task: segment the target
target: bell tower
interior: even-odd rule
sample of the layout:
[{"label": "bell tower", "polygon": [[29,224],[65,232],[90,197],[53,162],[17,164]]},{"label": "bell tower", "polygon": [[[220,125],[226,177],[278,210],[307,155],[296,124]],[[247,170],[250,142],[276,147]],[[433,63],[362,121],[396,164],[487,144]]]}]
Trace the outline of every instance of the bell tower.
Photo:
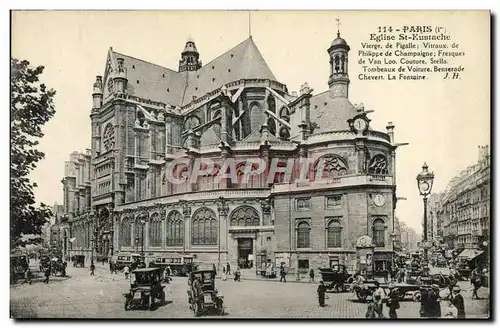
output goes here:
[{"label": "bell tower", "polygon": [[195,71],[201,68],[202,64],[199,58],[199,54],[193,39],[188,37],[184,50],[181,54],[181,59],[179,62],[179,72],[186,72]]},{"label": "bell tower", "polygon": [[337,38],[332,43],[328,50],[330,61],[330,74],[328,82],[331,98],[348,98],[348,89],[350,81],[348,74],[348,53],[350,49],[345,40],[340,35],[340,31],[337,31]]}]

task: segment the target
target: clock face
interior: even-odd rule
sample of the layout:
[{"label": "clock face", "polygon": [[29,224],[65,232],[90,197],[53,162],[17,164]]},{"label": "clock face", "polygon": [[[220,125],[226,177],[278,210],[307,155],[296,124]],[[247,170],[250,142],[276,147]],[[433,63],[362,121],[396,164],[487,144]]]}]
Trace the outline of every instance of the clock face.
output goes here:
[{"label": "clock face", "polygon": [[420,183],[420,190],[425,193],[426,192],[429,190],[429,184],[426,182],[424,181]]},{"label": "clock face", "polygon": [[385,203],[385,197],[381,194],[375,194],[374,198],[373,196],[373,201],[376,206],[383,206]]},{"label": "clock face", "polygon": [[361,118],[357,118],[354,122],[354,128],[359,132],[364,131],[367,125],[366,121],[365,120]]}]

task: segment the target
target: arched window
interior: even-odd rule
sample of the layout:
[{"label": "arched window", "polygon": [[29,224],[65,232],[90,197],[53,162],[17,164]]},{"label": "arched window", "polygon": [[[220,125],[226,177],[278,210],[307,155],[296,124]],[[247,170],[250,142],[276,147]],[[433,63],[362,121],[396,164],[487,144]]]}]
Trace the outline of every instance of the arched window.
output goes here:
[{"label": "arched window", "polygon": [[177,211],[173,211],[169,213],[167,218],[166,235],[166,246],[182,246],[184,242],[184,227],[183,218],[181,213]]},{"label": "arched window", "polygon": [[143,244],[145,237],[146,230],[144,232],[145,226],[146,225],[142,222],[146,222],[145,220],[147,219],[146,215],[142,215],[138,217],[137,217],[135,221],[134,234],[133,239],[134,237],[134,243],[135,247],[140,247],[145,244]]},{"label": "arched window", "polygon": [[276,113],[276,102],[273,96],[271,95],[269,95],[267,100],[268,110],[274,113]]},{"label": "arched window", "polygon": [[260,220],[258,212],[252,207],[248,206],[242,206],[235,210],[231,213],[230,224],[232,226],[260,226]]},{"label": "arched window", "polygon": [[196,116],[190,116],[185,120],[184,125],[184,131],[182,132],[186,132],[199,126],[200,124],[200,119]]},{"label": "arched window", "polygon": [[[218,165],[214,165],[214,167],[212,171],[203,175],[198,177],[198,187],[200,191],[207,190],[211,190],[218,189],[218,185],[216,177],[217,176],[220,169]],[[207,169],[207,165],[205,163],[201,163],[200,166],[200,170],[205,170]]]},{"label": "arched window", "polygon": [[280,130],[280,134],[279,135],[280,139],[287,141],[290,139],[290,134],[288,128],[284,127],[283,126]]},{"label": "arched window", "polygon": [[215,213],[211,210],[207,208],[199,208],[194,214],[192,218],[192,222],[191,233],[192,234],[191,243],[193,245],[217,245],[218,241],[218,232],[217,221]]},{"label": "arched window", "polygon": [[328,223],[327,232],[327,247],[330,248],[335,248],[342,247],[341,236],[342,226],[340,221],[336,219],[333,220],[332,220]]},{"label": "arched window", "polygon": [[[347,175],[348,171],[347,165],[344,159],[339,156],[335,155],[325,155],[319,159],[315,166],[315,170],[313,179],[319,178],[322,179],[334,178],[340,176]],[[320,170],[320,172],[317,171]]]},{"label": "arched window", "polygon": [[373,221],[373,242],[375,247],[385,247],[385,227],[384,220],[378,218]]},{"label": "arched window", "polygon": [[120,237],[120,242],[121,246],[128,247],[132,246],[131,245],[131,222],[130,218],[127,217],[122,220],[121,226]]},{"label": "arched window", "polygon": [[273,135],[276,135],[276,124],[274,119],[273,118],[269,118],[267,122],[268,128],[269,128],[269,132]]},{"label": "arched window", "polygon": [[[236,169],[237,187],[240,188],[260,188],[260,181],[261,175],[253,173],[259,169],[258,164],[244,162],[237,165]],[[247,177],[245,177],[245,171],[247,165],[252,165],[252,168],[250,169]]]},{"label": "arched window", "polygon": [[287,163],[283,161],[279,161],[277,164],[277,171],[280,170],[280,172],[276,172],[274,178],[274,183],[284,183],[285,181],[285,176],[286,172],[282,172],[283,168],[285,168],[287,167]]},{"label": "arched window", "polygon": [[149,242],[150,246],[155,247],[160,247],[161,245],[161,230],[162,232],[161,225],[161,218],[159,214],[158,213],[154,213],[151,217],[149,223]]},{"label": "arched window", "polygon": [[297,226],[297,248],[309,248],[310,246],[310,226],[308,222],[302,221]]},{"label": "arched window", "polygon": [[290,122],[290,115],[289,111],[287,107],[283,106],[280,110],[279,117],[280,115],[280,118],[287,122]]},{"label": "arched window", "polygon": [[388,173],[388,169],[387,160],[385,156],[381,154],[378,154],[371,159],[368,169],[368,173],[370,174],[377,175],[387,175]]},{"label": "arched window", "polygon": [[111,123],[108,123],[105,128],[104,130],[103,137],[104,148],[106,152],[107,151],[112,150],[114,146],[114,129]]}]

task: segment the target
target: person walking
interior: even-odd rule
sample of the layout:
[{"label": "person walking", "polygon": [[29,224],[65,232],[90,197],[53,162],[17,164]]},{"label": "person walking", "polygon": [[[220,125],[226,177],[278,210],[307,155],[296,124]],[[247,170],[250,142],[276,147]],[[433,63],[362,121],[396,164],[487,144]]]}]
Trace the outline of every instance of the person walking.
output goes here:
[{"label": "person walking", "polygon": [[319,284],[317,290],[318,298],[320,307],[324,307],[325,306],[325,302],[326,286],[325,286],[323,281],[319,281]]},{"label": "person walking", "polygon": [[30,269],[28,268],[26,272],[25,273],[25,282],[24,280],[23,285],[24,283],[28,283],[30,286],[32,283],[32,273]]},{"label": "person walking", "polygon": [[228,262],[226,267],[226,271],[227,275],[230,275],[231,273],[231,267],[229,262]]},{"label": "person walking", "polygon": [[234,273],[234,281],[241,282],[241,275],[239,267],[238,267]]},{"label": "person walking", "polygon": [[313,269],[310,269],[309,275],[310,279],[309,282],[314,282],[315,273]]},{"label": "person walking", "polygon": [[471,283],[473,286],[473,293],[471,299],[480,299],[477,293],[479,289],[482,285],[481,277],[479,273],[475,270],[474,270],[471,277]]},{"label": "person walking", "polygon": [[465,308],[463,296],[460,294],[461,288],[457,285],[456,284],[453,288],[453,294],[451,300],[450,300],[453,305],[457,310],[457,318],[460,319],[465,319]]},{"label": "person walking", "polygon": [[92,260],[90,267],[90,271],[91,271],[90,275],[92,276],[96,275],[94,273],[95,269],[95,265],[93,261]]},{"label": "person walking", "polygon": [[221,276],[221,279],[222,281],[226,281],[227,279],[226,271],[224,267],[223,268]]},{"label": "person walking", "polygon": [[283,264],[281,264],[280,269],[280,282],[284,281],[286,284],[286,274],[285,269]]},{"label": "person walking", "polygon": [[383,300],[385,296],[385,292],[383,288],[380,287],[380,283],[377,281],[374,282],[376,290],[373,293],[373,299],[374,311],[377,318],[383,318]]},{"label": "person walking", "polygon": [[48,284],[49,283],[49,279],[51,272],[50,266],[47,266],[44,273],[45,277],[44,283]]},{"label": "person walking", "polygon": [[389,290],[390,290],[388,298],[387,305],[389,309],[389,318],[392,319],[397,319],[397,312],[396,310],[400,308],[399,299],[399,290],[396,288],[394,283],[389,284]]},{"label": "person walking", "polygon": [[125,274],[125,279],[128,279],[130,271],[129,267],[127,266],[125,266],[123,270],[124,276]]},{"label": "person walking", "polygon": [[439,286],[434,283],[430,289],[423,289],[421,297],[421,308],[420,313],[423,318],[441,318],[441,309],[439,301]]}]

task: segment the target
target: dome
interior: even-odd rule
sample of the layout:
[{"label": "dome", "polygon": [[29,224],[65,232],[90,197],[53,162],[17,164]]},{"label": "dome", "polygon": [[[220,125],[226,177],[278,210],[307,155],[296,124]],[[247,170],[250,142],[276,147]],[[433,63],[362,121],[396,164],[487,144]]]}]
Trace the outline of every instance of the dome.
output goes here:
[{"label": "dome", "polygon": [[346,41],[342,38],[340,36],[340,32],[337,33],[337,38],[333,40],[332,44],[330,45],[332,46],[336,46],[340,45],[347,46],[347,45]]}]

